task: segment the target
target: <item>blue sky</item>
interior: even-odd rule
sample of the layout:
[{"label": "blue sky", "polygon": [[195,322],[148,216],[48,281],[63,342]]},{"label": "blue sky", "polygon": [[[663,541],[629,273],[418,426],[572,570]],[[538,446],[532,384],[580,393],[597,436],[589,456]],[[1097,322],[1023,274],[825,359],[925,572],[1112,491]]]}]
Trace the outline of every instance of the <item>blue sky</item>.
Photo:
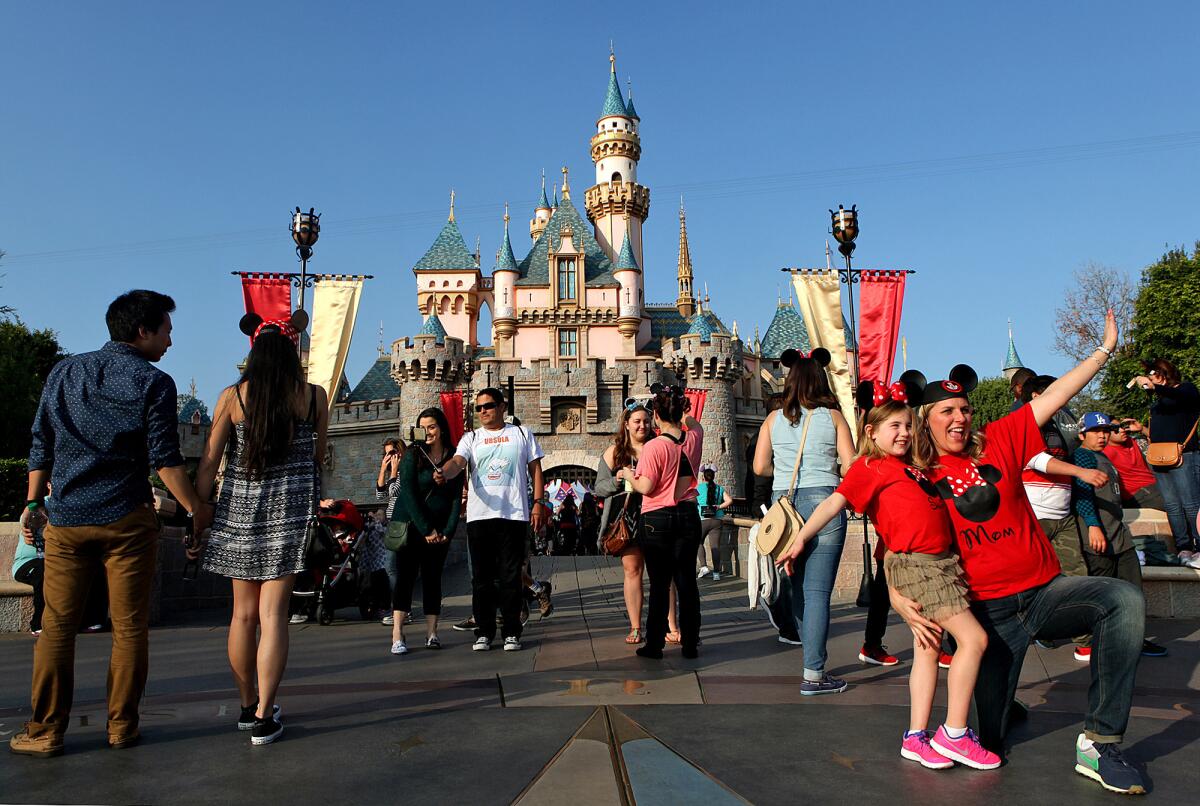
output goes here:
[{"label": "blue sky", "polygon": [[411,267],[438,234],[453,186],[469,247],[479,235],[486,269],[499,244],[504,201],[512,203],[514,245],[521,257],[541,171],[570,166],[577,192],[591,182],[588,139],[603,100],[612,38],[622,81],[631,76],[644,139],[638,179],[652,189],[652,211],[646,229],[647,299],[674,299],[678,194],[685,193],[697,284],[707,283],[716,313],[748,335],[771,320],[785,265],[823,266],[830,206],[858,204],[862,226],[855,266],[912,269],[903,325],[910,364],[937,378],[959,360],[995,375],[1004,356],[1009,316],[1026,365],[1059,373],[1068,362],[1052,352],[1053,312],[1074,270],[1091,261],[1134,274],[1168,248],[1200,239],[1196,192],[1200,152],[1195,3],[1065,3],[618,4],[606,15],[593,3],[525,4],[285,3],[88,3],[6,4],[0,70],[6,78],[0,176],[0,298],[32,326],[53,328],[69,351],[92,350],[106,339],[102,313],[109,299],[131,287],[152,287],[177,298],[176,344],[161,364],[184,389],[193,376],[205,400],[232,381],[246,344],[236,325],[242,306],[234,269],[288,271],[297,265],[286,228],[289,208],[315,206],[324,218],[313,271],[370,274],[347,372],[354,383],[374,359],[381,320],[389,342],[419,328]]}]

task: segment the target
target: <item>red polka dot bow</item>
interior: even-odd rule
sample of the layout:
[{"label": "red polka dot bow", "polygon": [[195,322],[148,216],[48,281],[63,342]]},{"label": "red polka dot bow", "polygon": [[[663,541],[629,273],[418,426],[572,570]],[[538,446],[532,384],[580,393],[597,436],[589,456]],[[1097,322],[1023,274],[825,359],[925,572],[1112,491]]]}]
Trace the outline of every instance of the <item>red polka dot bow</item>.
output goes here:
[{"label": "red polka dot bow", "polygon": [[877,380],[873,382],[873,405],[878,406],[889,401],[904,403],[908,403],[908,396],[906,386],[898,381],[889,386],[885,386],[881,381]]},{"label": "red polka dot bow", "polygon": [[288,319],[272,319],[263,321],[255,330],[251,340],[256,340],[260,334],[267,328],[273,328],[283,335],[292,340],[295,345],[299,346],[299,333]]}]

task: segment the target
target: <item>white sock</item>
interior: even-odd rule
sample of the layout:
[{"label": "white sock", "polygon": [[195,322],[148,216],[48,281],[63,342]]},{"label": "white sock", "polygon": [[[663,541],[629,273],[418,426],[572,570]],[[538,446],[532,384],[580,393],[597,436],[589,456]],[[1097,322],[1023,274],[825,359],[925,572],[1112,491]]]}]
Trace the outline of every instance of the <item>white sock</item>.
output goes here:
[{"label": "white sock", "polygon": [[943,724],[943,728],[945,732],[951,739],[956,740],[962,738],[966,733],[966,727],[958,728],[953,728],[947,725]]},{"label": "white sock", "polygon": [[806,668],[803,671],[804,680],[808,682],[819,682],[823,680],[825,676],[824,672],[811,670]]},{"label": "white sock", "polygon": [[1094,746],[1093,740],[1088,739],[1085,735],[1081,734],[1077,743],[1077,748],[1082,751],[1091,750]]}]

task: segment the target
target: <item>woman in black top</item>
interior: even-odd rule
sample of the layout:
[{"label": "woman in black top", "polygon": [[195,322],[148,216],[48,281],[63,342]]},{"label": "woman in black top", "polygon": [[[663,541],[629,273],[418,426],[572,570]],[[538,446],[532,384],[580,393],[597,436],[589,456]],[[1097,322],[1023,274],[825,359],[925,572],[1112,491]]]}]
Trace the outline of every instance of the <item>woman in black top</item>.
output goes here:
[{"label": "woman in black top", "polygon": [[1175,442],[1183,445],[1183,464],[1176,468],[1153,467],[1166,505],[1169,522],[1175,538],[1177,551],[1200,549],[1197,518],[1200,513],[1200,439],[1196,427],[1200,419],[1200,393],[1192,383],[1182,382],[1178,369],[1168,360],[1159,358],[1145,364],[1148,373],[1133,380],[1152,392],[1154,398],[1150,408],[1149,437],[1151,442]]},{"label": "woman in black top", "polygon": [[443,412],[437,408],[427,408],[418,415],[417,426],[425,430],[425,444],[416,443],[406,451],[398,469],[397,498],[391,520],[407,522],[410,526],[406,543],[396,554],[397,579],[393,591],[393,620],[391,654],[406,654],[408,649],[404,634],[404,622],[411,608],[414,584],[419,571],[422,579],[423,609],[426,620],[426,648],[441,649],[436,629],[441,609],[441,580],[450,540],[457,527],[461,509],[463,476],[459,476],[442,484],[434,484],[433,473],[454,455],[455,447],[451,439],[449,425]]}]

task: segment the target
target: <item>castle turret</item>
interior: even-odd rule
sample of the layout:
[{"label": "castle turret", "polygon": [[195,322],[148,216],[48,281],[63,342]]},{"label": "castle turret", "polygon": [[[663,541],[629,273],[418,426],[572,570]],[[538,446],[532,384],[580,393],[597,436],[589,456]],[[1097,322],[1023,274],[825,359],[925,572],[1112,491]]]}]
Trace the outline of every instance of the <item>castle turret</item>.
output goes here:
[{"label": "castle turret", "polygon": [[1008,379],[1012,378],[1016,371],[1024,366],[1016,350],[1013,336],[1012,323],[1011,318],[1008,322],[1008,349],[1004,364],[1002,368],[1004,376]]},{"label": "castle turret", "polygon": [[613,269],[613,274],[620,284],[618,311],[618,332],[627,339],[636,339],[642,321],[641,288],[641,271],[633,252],[628,232],[626,232],[618,258]]},{"label": "castle turret", "polygon": [[682,196],[679,214],[680,225],[679,242],[679,252],[677,268],[677,280],[678,290],[676,306],[680,314],[685,317],[692,317],[696,307],[693,289],[693,271],[688,240],[685,211]]},{"label": "castle turret", "polygon": [[[540,237],[552,213],[551,204],[547,197],[545,185],[545,174],[542,170],[540,197],[537,202],[533,217],[530,222],[530,237],[534,242]],[[554,205],[557,206],[557,198]]]},{"label": "castle turret", "polygon": [[402,432],[415,423],[419,413],[427,407],[437,405],[439,392],[454,390],[458,384],[467,382],[473,370],[473,364],[463,340],[448,335],[437,314],[430,314],[416,336],[393,342],[391,356],[391,376],[400,387],[400,421]]},{"label": "castle turret", "polygon": [[[509,218],[508,207],[506,203],[504,218],[504,231],[502,243],[493,272],[493,315],[494,343],[498,357],[510,357],[513,353],[512,340],[517,330],[517,323],[515,313],[515,282],[519,275],[519,268],[512,249],[509,231]],[[543,181],[543,199],[545,194]]]},{"label": "castle turret", "polygon": [[716,480],[732,491],[740,491],[744,474],[740,464],[742,451],[737,442],[734,384],[741,380],[744,372],[741,341],[723,330],[713,314],[703,312],[692,316],[688,332],[664,344],[662,356],[664,364],[685,380],[687,388],[707,391],[700,421],[704,429],[703,460],[717,466]]},{"label": "castle turret", "polygon": [[476,255],[469,252],[455,219],[454,194],[451,190],[450,210],[447,222],[429,249],[412,269],[416,278],[418,308],[425,317],[436,313],[449,334],[472,346],[477,344],[478,313],[485,293],[482,287],[482,277]]},{"label": "castle turret", "polygon": [[642,153],[638,131],[640,119],[630,112],[621,94],[615,71],[615,56],[610,54],[610,78],[601,115],[597,121],[596,132],[591,139],[591,155],[595,168],[596,184],[585,192],[585,209],[594,226],[596,239],[611,260],[615,261],[627,231],[637,264],[644,267],[642,229],[649,212],[649,189],[637,183],[637,168]]}]

